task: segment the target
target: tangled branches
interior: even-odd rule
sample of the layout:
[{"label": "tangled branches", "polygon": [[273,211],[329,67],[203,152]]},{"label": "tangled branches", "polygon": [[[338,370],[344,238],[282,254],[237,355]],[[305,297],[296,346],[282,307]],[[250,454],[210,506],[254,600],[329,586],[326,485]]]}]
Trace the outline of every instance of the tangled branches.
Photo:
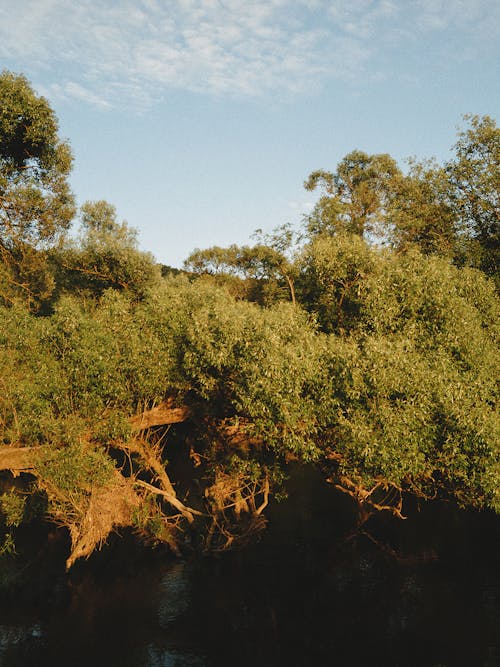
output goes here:
[{"label": "tangled branches", "polygon": [[211,520],[205,542],[205,549],[213,551],[220,551],[242,545],[266,526],[266,520],[262,513],[269,503],[270,484],[268,474],[265,470],[260,477],[246,477],[243,471],[233,471],[229,474],[219,467],[215,471],[214,483],[205,489],[205,497]]}]

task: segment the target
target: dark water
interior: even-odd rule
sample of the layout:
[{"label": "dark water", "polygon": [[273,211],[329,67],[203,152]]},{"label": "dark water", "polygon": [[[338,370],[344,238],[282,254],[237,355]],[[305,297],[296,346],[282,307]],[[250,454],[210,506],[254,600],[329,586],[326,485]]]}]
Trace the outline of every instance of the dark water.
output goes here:
[{"label": "dark water", "polygon": [[356,515],[347,499],[322,486],[311,471],[292,492],[289,501],[271,508],[269,527],[259,543],[243,551],[210,558],[189,557],[184,561],[174,561],[162,552],[145,552],[129,538],[112,540],[109,547],[75,569],[68,580],[61,572],[62,561],[48,557],[38,576],[27,575],[30,584],[15,595],[4,594],[0,602],[0,663],[1,667],[60,666],[174,667],[236,665],[324,665],[358,667],[500,667],[500,518],[487,514],[460,511],[443,502],[409,508],[411,517],[404,522],[381,517],[368,523],[370,535],[351,536]]}]

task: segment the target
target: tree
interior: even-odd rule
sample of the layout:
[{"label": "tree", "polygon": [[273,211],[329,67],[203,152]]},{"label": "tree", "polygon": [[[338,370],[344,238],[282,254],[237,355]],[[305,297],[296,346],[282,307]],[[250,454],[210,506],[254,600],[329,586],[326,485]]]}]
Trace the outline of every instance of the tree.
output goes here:
[{"label": "tree", "polygon": [[312,173],[304,184],[306,189],[312,191],[319,187],[324,191],[311,215],[307,219],[307,228],[310,235],[325,233],[333,235],[339,232],[347,232],[359,235],[370,234],[379,234],[385,218],[385,207],[388,189],[393,178],[400,174],[396,161],[387,154],[370,155],[356,149],[345,156],[338,165],[335,173],[319,170]]},{"label": "tree", "polygon": [[69,144],[59,139],[57,119],[46,98],[37,96],[24,76],[4,71],[0,75],[0,298],[8,303],[20,297],[32,305],[49,296],[54,287],[54,282],[45,251],[68,229],[75,212],[74,200],[69,187],[68,178],[73,163]]},{"label": "tree", "polygon": [[[162,281],[152,256],[138,250],[136,231],[117,219],[115,208],[106,201],[86,202],[81,209],[81,235],[68,241],[56,206],[43,215],[30,203],[35,185],[51,203],[58,198],[41,177],[52,163],[34,131],[6,111],[2,117],[2,277],[3,301],[0,310],[0,471],[31,474],[33,491],[45,497],[44,513],[69,530],[72,548],[67,564],[91,553],[116,526],[133,526],[150,539],[175,546],[196,536],[207,549],[222,549],[241,542],[264,525],[263,513],[271,493],[279,487],[290,459],[315,464],[342,490],[354,497],[365,511],[386,509],[401,517],[403,492],[454,497],[460,504],[500,510],[500,461],[498,443],[498,299],[493,282],[475,268],[452,266],[461,239],[481,247],[478,263],[487,271],[496,215],[497,133],[489,122],[477,120],[457,145],[457,159],[442,168],[432,163],[414,164],[404,177],[390,156],[351,152],[332,174],[316,171],[307,182],[312,189],[320,185],[325,192],[308,222],[309,239],[299,252],[296,232],[287,224],[266,235],[258,231],[255,246],[215,247],[193,253],[185,266],[208,279],[169,275]],[[59,270],[60,288],[49,316],[41,318],[17,303],[15,288],[43,298],[34,277],[46,275],[48,257]],[[24,496],[13,483],[9,493],[0,495],[0,551],[12,551],[12,540],[24,514]],[[213,276],[259,287],[259,307],[216,286]],[[370,243],[377,232],[387,237],[392,223],[399,252]],[[47,114],[40,135],[56,137],[53,115]],[[64,191],[65,178],[59,164],[59,184]],[[14,260],[23,257],[24,275]]]},{"label": "tree", "polygon": [[363,299],[363,288],[368,275],[374,271],[379,261],[377,255],[364,240],[357,235],[344,233],[333,237],[321,235],[311,241],[305,248],[302,259],[301,294],[301,302],[305,308],[314,314],[322,330],[327,333],[343,334],[350,331],[359,321],[359,314]]},{"label": "tree", "polygon": [[199,274],[207,274],[217,276],[234,276],[250,283],[255,289],[248,291],[252,299],[266,304],[276,299],[276,294],[279,293],[281,284],[285,283],[291,302],[296,304],[295,283],[297,272],[297,267],[295,255],[296,235],[290,225],[286,224],[265,235],[259,228],[254,235],[258,242],[252,246],[238,246],[234,244],[226,248],[216,246],[203,250],[196,249],[184,263],[186,270]]},{"label": "tree", "polygon": [[[495,331],[499,303],[492,283],[478,270],[454,267],[448,260],[411,251],[399,254],[369,247],[362,238],[317,238],[317,267],[324,268],[321,297],[325,323],[330,307],[334,326],[342,308],[345,322],[323,334],[303,309],[284,302],[265,309],[234,298],[208,281],[191,282],[183,275],[160,282],[139,302],[124,291],[108,290],[97,301],[63,296],[50,317],[40,318],[19,307],[0,307],[0,365],[5,369],[0,398],[0,470],[29,471],[47,496],[50,515],[70,529],[74,548],[68,564],[80,555],[88,555],[115,525],[137,525],[150,538],[174,543],[186,538],[185,521],[211,549],[232,546],[262,525],[262,513],[270,493],[279,488],[288,460],[315,462],[340,489],[354,496],[366,511],[384,508],[400,516],[402,492],[455,497],[461,504],[500,510],[497,395],[498,359]],[[185,471],[190,471],[191,483],[185,484]],[[327,281],[331,270],[337,280]]]},{"label": "tree", "polygon": [[400,514],[401,492],[405,489],[431,497],[440,494],[455,496],[463,504],[500,509],[500,452],[498,446],[499,421],[497,412],[498,342],[496,327],[500,305],[493,284],[478,270],[454,267],[447,258],[423,255],[414,249],[402,254],[372,247],[355,235],[348,237],[320,237],[308,248],[308,275],[311,285],[309,308],[316,315],[321,327],[328,333],[315,391],[317,433],[326,461],[331,454],[330,474],[339,486],[365,505],[385,506]]},{"label": "tree", "polygon": [[103,199],[98,201],[88,201],[83,204],[80,209],[80,213],[82,229],[87,232],[114,233],[119,233],[120,226],[116,219],[116,208],[111,204]]},{"label": "tree", "polygon": [[459,262],[463,260],[463,247],[460,223],[451,196],[448,174],[444,168],[432,161],[422,162],[411,161],[408,175],[400,174],[392,180],[388,199],[387,212],[388,229],[393,245],[399,250],[407,250],[413,245],[425,254],[436,254],[448,257]]},{"label": "tree", "polygon": [[449,179],[454,208],[469,241],[469,262],[500,281],[499,253],[500,243],[500,130],[493,119],[488,116],[467,115],[464,119],[469,122],[469,127],[459,133],[455,149],[455,159],[448,162],[445,167]]},{"label": "tree", "polygon": [[66,240],[51,254],[60,269],[60,286],[67,291],[83,290],[96,297],[109,288],[129,291],[139,297],[144,295],[145,290],[160,279],[160,270],[151,254],[138,249],[137,232],[125,222],[119,223],[116,218],[116,208],[104,200],[85,202],[81,208],[81,234],[77,241]]},{"label": "tree", "polygon": [[295,282],[298,276],[298,245],[300,238],[290,224],[283,224],[268,234],[263,234],[261,229],[257,230],[254,235],[260,243],[254,248],[261,250],[257,254],[257,264],[266,276],[277,281],[284,280],[287,284],[292,304],[296,304]]},{"label": "tree", "polygon": [[416,162],[411,160],[409,173],[392,179],[388,201],[388,220],[393,244],[400,250],[405,250],[414,245],[426,254],[436,254],[448,257],[458,265],[468,265],[478,268],[499,281],[500,207],[500,132],[492,118],[469,115],[464,117],[469,123],[469,127],[459,132],[458,140],[454,147],[455,157],[441,166],[433,161]]}]

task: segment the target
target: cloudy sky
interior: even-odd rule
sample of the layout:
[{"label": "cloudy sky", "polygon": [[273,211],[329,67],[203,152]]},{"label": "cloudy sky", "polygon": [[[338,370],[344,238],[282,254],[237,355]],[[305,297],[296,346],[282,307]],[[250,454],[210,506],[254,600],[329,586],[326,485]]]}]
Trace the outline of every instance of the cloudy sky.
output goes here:
[{"label": "cloudy sky", "polygon": [[357,148],[371,152],[388,152],[401,161],[410,156],[446,158],[464,113],[488,114],[500,121],[500,2],[496,0],[45,0],[0,0],[0,68],[25,73],[37,91],[48,97],[59,118],[61,134],[70,140],[76,158],[72,183],[79,202],[105,198],[116,206],[119,216],[140,230],[141,246],[153,252],[160,261],[179,266],[193,248],[246,242],[255,228],[269,229],[285,222],[298,223],[315,199],[301,185],[312,169],[332,169],[348,151]]}]

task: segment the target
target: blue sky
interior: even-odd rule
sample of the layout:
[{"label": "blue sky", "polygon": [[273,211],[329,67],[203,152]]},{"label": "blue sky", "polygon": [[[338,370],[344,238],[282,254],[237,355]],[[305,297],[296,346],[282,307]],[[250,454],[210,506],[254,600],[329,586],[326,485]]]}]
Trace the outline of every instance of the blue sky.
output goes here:
[{"label": "blue sky", "polygon": [[489,114],[500,122],[500,2],[496,0],[21,0],[0,0],[0,67],[23,73],[50,101],[59,118],[61,135],[69,139],[76,159],[72,182],[78,201],[105,199],[117,206],[118,215],[140,230],[141,248],[152,251],[158,260],[178,267],[194,248],[247,242],[255,228],[267,230],[286,222],[297,224],[314,203],[314,194],[303,191],[302,183],[311,171],[321,168],[333,170],[340,159],[354,147],[370,152],[388,152],[401,162],[409,156],[446,158],[464,113]]}]

